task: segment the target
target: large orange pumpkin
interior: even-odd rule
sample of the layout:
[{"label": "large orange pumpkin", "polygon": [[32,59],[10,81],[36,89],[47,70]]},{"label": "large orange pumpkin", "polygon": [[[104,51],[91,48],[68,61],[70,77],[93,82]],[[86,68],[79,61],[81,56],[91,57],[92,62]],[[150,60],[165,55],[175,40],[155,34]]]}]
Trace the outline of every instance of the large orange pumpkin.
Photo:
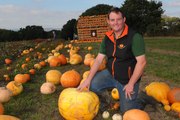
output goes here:
[{"label": "large orange pumpkin", "polygon": [[124,115],[123,116],[123,120],[150,120],[150,118],[148,114],[149,113],[147,113],[144,111],[137,109],[133,109],[126,111]]},{"label": "large orange pumpkin", "polygon": [[171,104],[175,102],[180,102],[180,88],[174,88],[172,89],[168,92],[167,97],[170,104],[171,102]]},{"label": "large orange pumpkin", "polygon": [[80,81],[81,81],[81,77],[79,73],[77,71],[73,70],[68,70],[70,71],[66,71],[66,72],[62,74],[61,81],[61,85],[64,87],[77,87],[75,86],[79,85]]},{"label": "large orange pumpkin", "polygon": [[4,111],[4,108],[2,104],[0,102],[0,115],[3,115]]},{"label": "large orange pumpkin", "polygon": [[97,115],[99,108],[99,100],[98,96],[94,93],[90,91],[86,92],[84,91],[80,92],[75,89],[77,88],[65,88],[60,94],[58,102],[59,111],[62,116],[67,120],[93,120],[93,118]]}]

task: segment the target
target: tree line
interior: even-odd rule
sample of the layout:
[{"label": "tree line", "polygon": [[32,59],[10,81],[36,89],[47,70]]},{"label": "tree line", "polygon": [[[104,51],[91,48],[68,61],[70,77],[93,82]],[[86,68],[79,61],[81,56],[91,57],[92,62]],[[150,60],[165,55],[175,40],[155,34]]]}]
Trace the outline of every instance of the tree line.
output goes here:
[{"label": "tree line", "polygon": [[[123,4],[119,7],[124,13],[126,17],[126,23],[131,27],[142,34],[148,36],[180,36],[180,18],[176,17],[173,17],[163,16],[164,11],[162,8],[162,2],[153,0],[149,1],[145,0],[125,0]],[[20,30],[18,31],[14,31],[10,30],[0,29],[0,41],[6,41],[25,40],[30,40],[39,38],[46,39],[53,38],[53,36],[52,31],[56,32],[56,39],[63,39],[67,40],[70,39],[70,40],[74,39],[74,35],[78,35],[77,30],[77,20],[75,19],[71,19],[64,25],[63,26],[61,30],[56,30],[47,31],[49,32],[43,30],[42,26],[27,26],[24,28],[20,28]],[[107,14],[109,10],[112,6],[104,4],[100,4],[88,9],[79,16],[89,16],[94,15]]]}]

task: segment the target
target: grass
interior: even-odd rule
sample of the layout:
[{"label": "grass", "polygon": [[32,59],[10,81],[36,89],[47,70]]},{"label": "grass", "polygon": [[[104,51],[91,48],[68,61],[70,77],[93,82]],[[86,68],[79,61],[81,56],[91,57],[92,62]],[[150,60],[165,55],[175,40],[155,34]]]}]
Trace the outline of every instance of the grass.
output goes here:
[{"label": "grass", "polygon": [[[5,108],[5,114],[17,116],[22,120],[63,120],[63,119],[59,112],[58,107],[58,99],[61,92],[64,88],[59,85],[56,86],[57,90],[52,94],[48,95],[44,95],[40,93],[40,87],[45,81],[45,75],[48,70],[53,69],[57,69],[63,73],[68,70],[73,69],[77,71],[82,75],[84,71],[89,70],[89,67],[87,67],[82,63],[78,65],[73,65],[68,64],[64,66],[54,67],[56,68],[51,68],[48,66],[45,67],[36,72],[36,74],[31,76],[31,81],[27,82],[28,83],[23,84],[24,89],[21,94],[11,98],[9,102],[3,104]],[[180,38],[146,38],[145,40],[147,49],[146,54],[148,63],[145,71],[147,78],[153,78],[149,76],[152,76],[158,78],[173,84],[180,84],[180,65],[179,61],[180,57]],[[12,81],[14,76],[18,73],[26,73],[36,63],[46,59],[51,51],[53,49],[57,46],[60,41],[54,41],[47,43],[40,43],[39,47],[29,54],[19,57],[20,58],[14,57],[12,66],[10,65],[13,69],[13,71],[6,71],[6,65],[0,65],[0,86],[5,86],[9,81],[4,81],[2,75],[6,74],[10,75]],[[74,44],[75,46],[79,46],[80,48],[79,54],[83,56],[88,53],[87,46],[93,46],[91,53],[97,55],[99,48],[99,43],[84,43],[80,44]],[[176,117],[172,116],[172,114],[166,113],[161,106],[161,110],[154,113],[150,113],[152,120],[156,120],[157,118],[161,120],[166,120],[170,119],[172,120],[176,120]],[[23,50],[27,45],[26,41],[21,41],[19,44],[21,44],[21,48],[16,47],[11,44],[9,49],[13,49],[13,51],[18,51],[18,49]],[[22,70],[20,66],[25,62],[25,58],[29,56],[33,59],[28,64],[28,69]],[[43,53],[43,58],[38,60],[35,54],[37,52]],[[65,54],[65,56],[69,57],[68,55],[67,49],[64,49],[59,52]],[[101,113],[99,112],[95,119],[96,120],[102,120]],[[11,53],[11,50],[9,50],[8,56],[11,57],[15,54],[18,54],[15,52]],[[37,44],[28,42],[29,45],[34,48]],[[112,116],[113,114],[119,111],[109,110]],[[5,59],[1,56],[0,61],[2,61]],[[18,46],[18,41],[16,42],[16,46]],[[5,43],[0,43],[0,46],[4,44]],[[42,48],[47,48],[43,51]],[[0,52],[3,54],[3,51]],[[67,44],[67,42],[64,43]]]}]

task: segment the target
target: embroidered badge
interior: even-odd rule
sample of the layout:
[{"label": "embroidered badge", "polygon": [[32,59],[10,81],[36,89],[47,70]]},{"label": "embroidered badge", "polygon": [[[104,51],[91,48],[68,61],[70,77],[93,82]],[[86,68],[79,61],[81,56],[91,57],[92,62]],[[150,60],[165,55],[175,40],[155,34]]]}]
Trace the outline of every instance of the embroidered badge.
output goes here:
[{"label": "embroidered badge", "polygon": [[125,48],[125,45],[124,44],[120,44],[119,47],[121,49]]}]

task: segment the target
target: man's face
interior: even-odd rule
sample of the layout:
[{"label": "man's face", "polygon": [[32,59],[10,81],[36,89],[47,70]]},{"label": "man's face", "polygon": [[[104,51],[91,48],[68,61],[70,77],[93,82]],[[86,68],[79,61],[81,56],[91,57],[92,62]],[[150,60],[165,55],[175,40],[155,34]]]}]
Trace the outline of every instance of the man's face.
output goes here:
[{"label": "man's face", "polygon": [[120,13],[111,12],[109,15],[108,23],[114,32],[118,32],[122,30],[124,28],[125,22],[126,19],[121,16],[123,15],[119,12]]}]

